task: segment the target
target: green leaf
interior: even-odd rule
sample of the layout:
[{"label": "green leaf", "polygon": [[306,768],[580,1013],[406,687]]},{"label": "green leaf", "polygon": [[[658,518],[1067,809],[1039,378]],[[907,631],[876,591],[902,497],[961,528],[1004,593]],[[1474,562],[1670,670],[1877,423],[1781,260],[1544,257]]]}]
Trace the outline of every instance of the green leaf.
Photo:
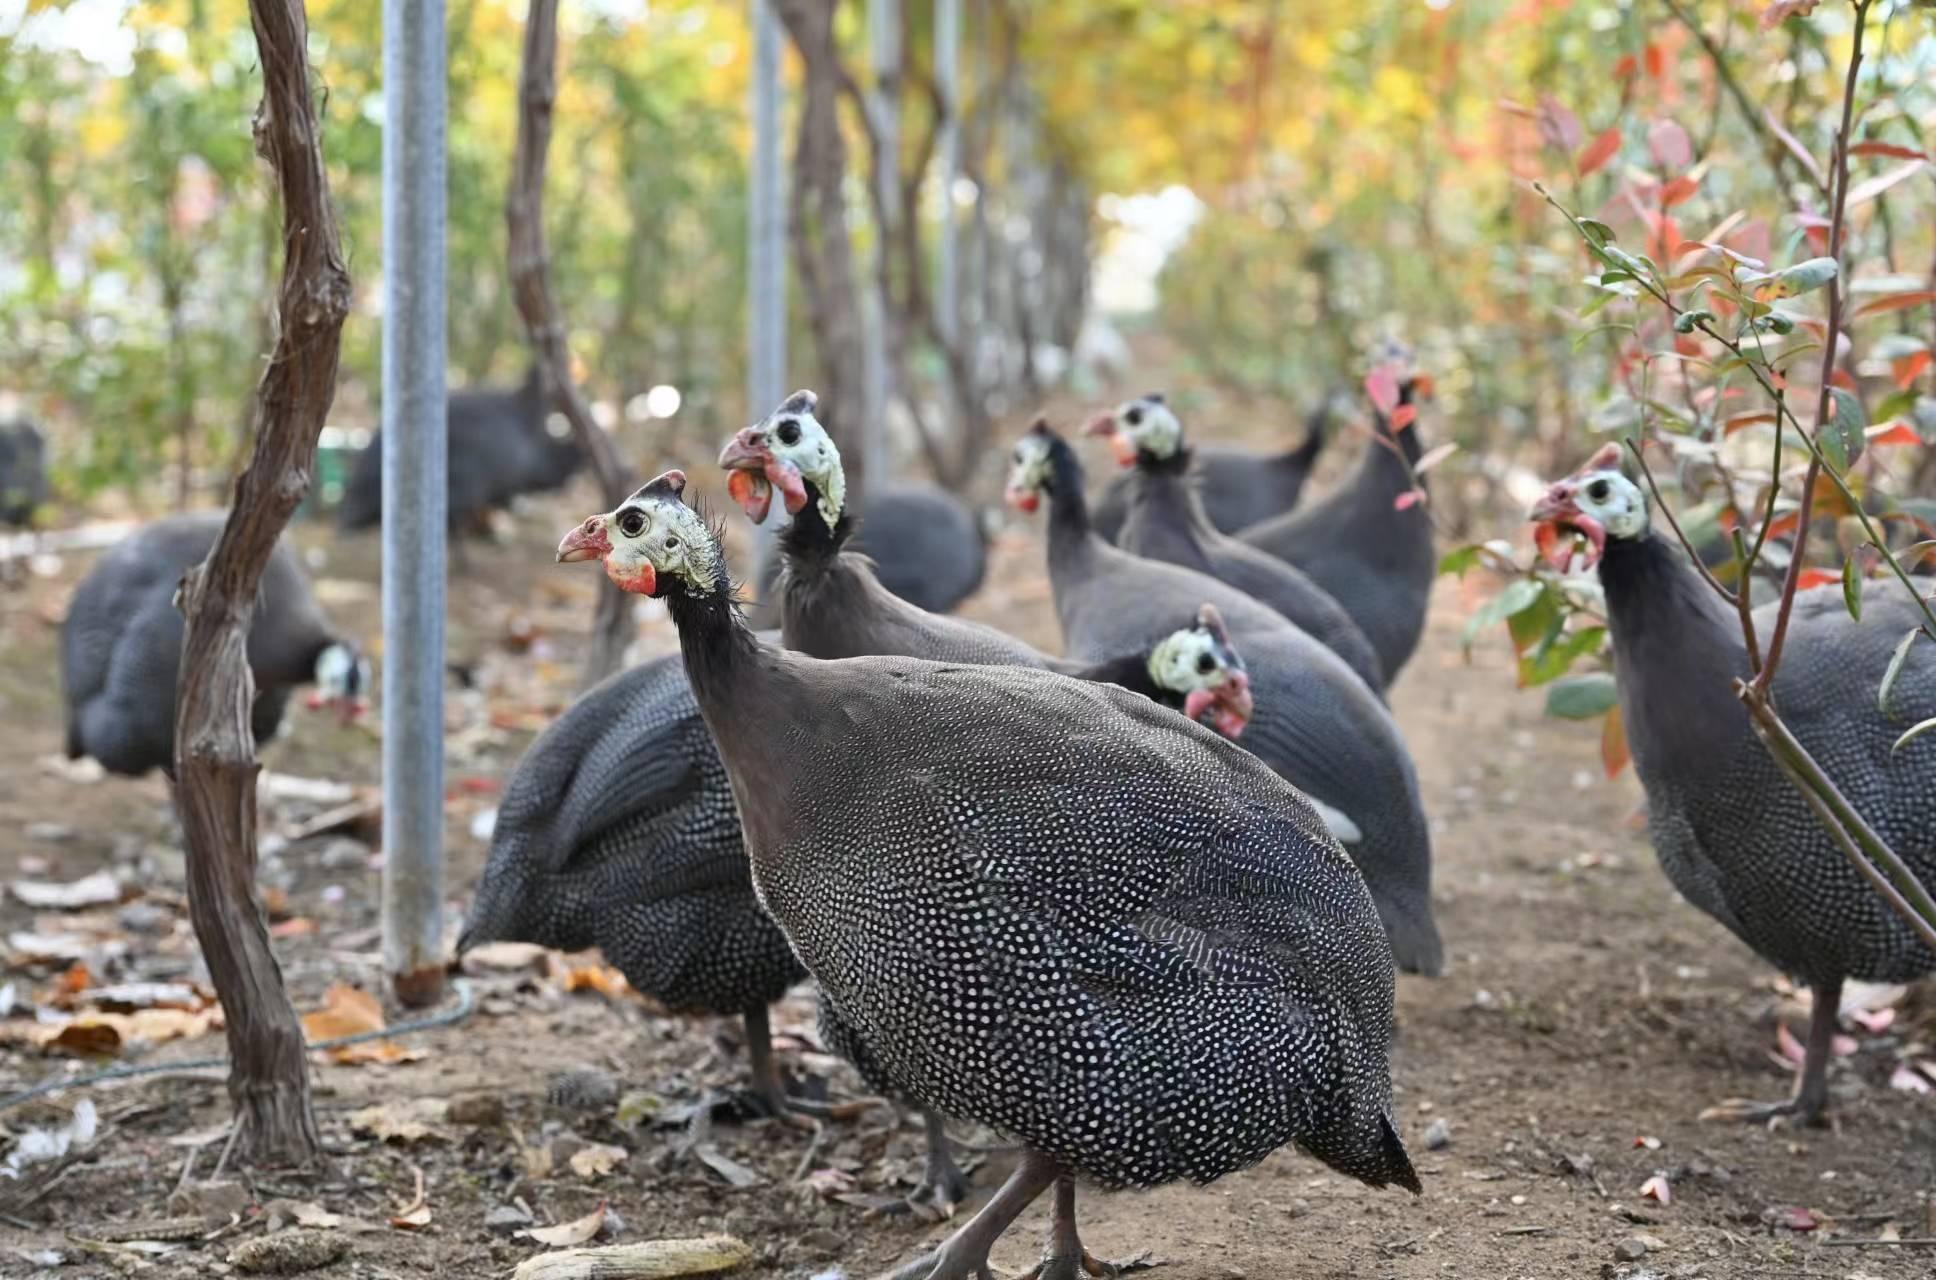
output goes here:
[{"label": "green leaf", "polygon": [[1838,276],[1838,265],[1835,258],[1819,257],[1803,261],[1773,273],[1772,281],[1780,287],[1782,296],[1794,296],[1821,288]]},{"label": "green leaf", "polygon": [[1919,627],[1907,631],[1895,647],[1878,689],[1877,700],[1878,710],[1886,717],[1890,716],[1888,703],[1893,687],[1899,676],[1915,639],[1923,633]]},{"label": "green leaf", "polygon": [[1873,416],[1875,421],[1881,423],[1889,422],[1897,418],[1906,418],[1912,414],[1918,397],[1916,391],[1913,389],[1893,391],[1877,404]]},{"label": "green leaf", "polygon": [[1558,592],[1546,589],[1533,604],[1510,615],[1506,620],[1510,636],[1516,653],[1523,654],[1552,640],[1563,629],[1565,618]]},{"label": "green leaf", "polygon": [[1440,575],[1451,574],[1461,576],[1466,572],[1479,564],[1483,548],[1478,544],[1470,544],[1450,551],[1440,559],[1437,570]]},{"label": "green leaf", "polygon": [[1892,746],[1892,754],[1918,737],[1936,728],[1936,717],[1932,717],[1913,726],[1899,737]]},{"label": "green leaf", "polygon": [[1616,246],[1602,248],[1601,254],[1616,266],[1625,270],[1637,278],[1651,278],[1655,273],[1655,264],[1647,257],[1630,253]]},{"label": "green leaf", "polygon": [[1717,322],[1717,316],[1711,311],[1704,308],[1681,312],[1676,318],[1674,326],[1676,332],[1680,334],[1691,334],[1703,323],[1711,325]]},{"label": "green leaf", "polygon": [[1856,557],[1852,555],[1844,560],[1842,571],[1842,589],[1845,606],[1852,619],[1859,622],[1861,618],[1862,600],[1862,578],[1856,564]]},{"label": "green leaf", "polygon": [[1548,715],[1566,719],[1590,719],[1604,714],[1617,705],[1617,687],[1613,676],[1605,672],[1592,672],[1567,677],[1552,684],[1547,693],[1546,710]]},{"label": "green leaf", "polygon": [[1867,420],[1859,399],[1854,393],[1839,387],[1831,387],[1832,416],[1818,431],[1817,442],[1827,460],[1838,472],[1845,473],[1850,465],[1860,456],[1866,437]]},{"label": "green leaf", "polygon": [[1758,317],[1754,322],[1754,327],[1758,330],[1765,330],[1779,336],[1787,336],[1793,332],[1796,326],[1795,318],[1777,309],[1772,309],[1764,316]]},{"label": "green leaf", "polygon": [[1520,686],[1530,688],[1549,683],[1568,673],[1575,661],[1582,657],[1598,654],[1604,646],[1606,628],[1595,625],[1571,631],[1560,631],[1519,661]]},{"label": "green leaf", "polygon": [[1517,578],[1508,584],[1499,595],[1486,602],[1467,623],[1462,636],[1462,646],[1468,650],[1479,633],[1534,605],[1545,594],[1545,583],[1533,578]]},{"label": "green leaf", "polygon": [[1603,222],[1590,218],[1580,218],[1575,220],[1580,232],[1593,247],[1601,248],[1615,241],[1615,235],[1613,229]]}]

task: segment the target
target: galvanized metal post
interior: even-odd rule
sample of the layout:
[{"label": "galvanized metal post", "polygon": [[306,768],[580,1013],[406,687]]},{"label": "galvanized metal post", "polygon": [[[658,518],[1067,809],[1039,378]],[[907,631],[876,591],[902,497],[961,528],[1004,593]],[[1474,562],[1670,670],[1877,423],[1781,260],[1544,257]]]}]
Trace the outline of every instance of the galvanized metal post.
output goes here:
[{"label": "galvanized metal post", "polygon": [[382,427],[383,469],[382,523],[383,693],[383,944],[385,964],[399,999],[408,1006],[430,1003],[442,994],[443,737],[447,467],[445,364],[446,52],[444,0],[384,0],[383,266]]},{"label": "galvanized metal post", "polygon": [[939,223],[937,234],[937,272],[934,290],[937,327],[944,338],[952,342],[958,330],[958,230],[954,194],[960,171],[961,141],[959,122],[959,67],[962,12],[960,0],[935,0],[933,61],[938,92],[945,113],[937,143],[940,164]]},{"label": "galvanized metal post", "polygon": [[885,481],[887,411],[893,394],[891,366],[888,357],[889,327],[893,322],[889,301],[881,287],[883,259],[888,255],[900,193],[899,154],[899,90],[902,0],[868,0],[867,13],[875,83],[871,99],[872,124],[880,145],[880,162],[876,175],[882,216],[874,231],[874,276],[865,289],[865,347],[862,439],[865,462],[864,474],[871,484]]},{"label": "galvanized metal post", "polygon": [[747,389],[749,419],[755,419],[772,410],[786,394],[786,300],[785,223],[787,207],[781,149],[781,26],[771,0],[750,0],[753,31],[753,61],[750,92],[753,145],[749,189],[748,356]]}]

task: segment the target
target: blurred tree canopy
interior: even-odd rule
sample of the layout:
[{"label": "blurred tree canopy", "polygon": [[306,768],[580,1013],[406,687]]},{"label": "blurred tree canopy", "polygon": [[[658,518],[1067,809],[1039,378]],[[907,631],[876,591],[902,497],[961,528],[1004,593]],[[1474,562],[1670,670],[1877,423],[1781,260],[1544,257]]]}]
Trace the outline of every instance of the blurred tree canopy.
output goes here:
[{"label": "blurred tree canopy", "polygon": [[[1454,469],[1474,498],[1499,482],[1506,457],[1540,468],[1578,451],[1579,430],[1605,421],[1621,344],[1577,341],[1584,257],[1569,228],[1529,187],[1537,178],[1623,234],[1663,236],[1653,137],[1671,125],[1685,135],[1695,186],[1668,211],[1673,234],[1694,238],[1742,214],[1729,233],[1786,263],[1822,209],[1799,153],[1826,156],[1847,5],[1766,23],[1762,0],[1373,0],[1353,6],[1249,0],[1153,5],[1120,0],[969,0],[961,116],[975,189],[1012,187],[1026,174],[1001,157],[977,156],[977,139],[1026,123],[1055,183],[1120,197],[1184,184],[1203,204],[1194,232],[1162,270],[1157,318],[1201,376],[1306,401],[1354,382],[1366,350],[1383,336],[1408,339],[1435,376],[1442,420],[1487,464]],[[24,18],[0,28],[0,225],[0,331],[6,384],[41,414],[83,426],[63,451],[69,478],[87,489],[189,456],[215,474],[228,468],[265,335],[275,224],[248,141],[256,88],[242,0],[30,1]],[[659,381],[678,385],[696,425],[710,431],[742,411],[749,30],[745,5],[690,0],[601,0],[565,10],[549,223],[577,351],[600,398],[622,406]],[[502,204],[514,128],[520,3],[453,0],[450,10],[450,350],[454,381],[516,377],[524,356],[504,281]],[[380,244],[380,0],[315,0],[312,56],[327,97],[327,145],[363,320],[346,327],[340,418],[370,420],[377,371]],[[1880,6],[1860,134],[1923,155],[1936,108],[1936,45],[1928,7],[1892,0]],[[1850,248],[1868,273],[1929,280],[1936,255],[1936,188],[1928,164],[1866,202]],[[931,4],[906,0],[903,163],[914,164],[931,117]],[[868,241],[867,142],[853,104],[843,102],[855,236]],[[848,0],[837,8],[836,34],[853,79],[868,83],[863,5]],[[1019,199],[997,217],[994,243],[1047,207]],[[1932,338],[1927,308],[1896,319],[1904,344]],[[928,183],[918,200],[929,222],[961,199]],[[972,297],[991,272],[969,246],[962,289]],[[1587,173],[1582,151],[1615,129],[1614,149]],[[1093,221],[1105,249],[1116,233],[1107,197]],[[1865,175],[1911,162],[1879,153],[1862,157]]]}]

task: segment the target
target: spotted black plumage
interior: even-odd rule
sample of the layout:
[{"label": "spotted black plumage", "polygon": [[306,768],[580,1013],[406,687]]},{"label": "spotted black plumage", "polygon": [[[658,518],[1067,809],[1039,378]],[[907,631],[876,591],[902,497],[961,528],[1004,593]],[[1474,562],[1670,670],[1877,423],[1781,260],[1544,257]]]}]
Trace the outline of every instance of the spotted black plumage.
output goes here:
[{"label": "spotted black plumage", "polygon": [[[1197,449],[1194,468],[1208,517],[1216,529],[1230,535],[1295,508],[1323,447],[1329,408],[1323,404],[1307,418],[1304,440],[1294,448],[1270,455],[1230,447],[1208,446]],[[1110,542],[1117,542],[1129,513],[1131,476],[1116,476],[1107,483],[1094,505],[1093,520],[1098,533]]]},{"label": "spotted black plumage", "polygon": [[[680,499],[685,477],[671,472],[569,537],[561,554],[608,542],[602,556],[613,580],[667,597],[693,690],[730,774],[760,897],[889,1077],[923,1103],[1018,1135],[1039,1157],[1113,1187],[1216,1178],[1291,1142],[1371,1185],[1419,1186],[1391,1117],[1388,1060],[1394,985],[1389,946],[1363,881],[1300,795],[1249,754],[1124,690],[1024,668],[951,666],[898,657],[821,661],[764,647],[737,620],[717,558],[685,549],[710,535]],[[945,1275],[985,1264],[985,1240],[976,1238],[977,1259],[946,1263]]]},{"label": "spotted black plumage", "polygon": [[1068,651],[1073,657],[1097,659],[1140,643],[1165,626],[1173,601],[1208,600],[1221,611],[1250,674],[1257,710],[1242,743],[1313,800],[1343,819],[1331,824],[1362,871],[1386,923],[1399,964],[1405,970],[1437,975],[1443,968],[1443,947],[1431,912],[1431,839],[1411,758],[1389,712],[1338,656],[1235,588],[1180,566],[1145,559],[1104,542],[1088,524],[1080,462],[1066,441],[1042,424],[1019,440],[1010,491],[1023,500],[1031,491],[1049,494],[1048,553],[1051,584]]},{"label": "spotted black plumage", "polygon": [[[1422,504],[1399,509],[1394,505],[1419,482],[1411,471],[1421,456],[1418,423],[1394,432],[1388,420],[1378,414],[1375,428],[1381,439],[1373,440],[1337,489],[1298,509],[1242,530],[1238,539],[1301,569],[1347,611],[1375,650],[1387,685],[1393,682],[1417,648],[1437,568],[1430,517]],[[1415,382],[1401,385],[1400,403],[1413,405]]]},{"label": "spotted black plumage", "polygon": [[[986,533],[976,512],[954,496],[927,486],[894,485],[870,488],[864,504],[864,519],[849,548],[870,558],[881,585],[898,598],[932,613],[947,613],[980,588],[986,571]],[[756,577],[760,608],[749,614],[761,625],[778,623],[778,583],[783,559],[769,543]]]},{"label": "spotted black plumage", "polygon": [[[170,516],[142,526],[106,552],[78,585],[61,628],[61,671],[67,714],[66,749],[70,757],[92,756],[109,771],[131,775],[172,768],[176,686],[185,624],[173,601],[183,573],[205,559],[227,517],[219,512]],[[307,578],[287,544],[278,544],[262,575],[246,648],[256,691],[250,722],[258,746],[275,735],[294,689],[316,680],[319,661],[327,649],[342,653],[347,696],[360,695],[360,669],[351,646],[330,627],[315,602]]]},{"label": "spotted black plumage", "polygon": [[[679,1012],[746,1016],[757,1070],[765,1071],[765,1008],[805,976],[786,939],[755,898],[728,779],[678,659],[669,655],[612,676],[582,696],[531,745],[506,785],[487,861],[458,951],[493,940],[521,941],[568,949],[597,946],[635,988]],[[763,1090],[778,1088],[774,1080],[756,1080]]]}]

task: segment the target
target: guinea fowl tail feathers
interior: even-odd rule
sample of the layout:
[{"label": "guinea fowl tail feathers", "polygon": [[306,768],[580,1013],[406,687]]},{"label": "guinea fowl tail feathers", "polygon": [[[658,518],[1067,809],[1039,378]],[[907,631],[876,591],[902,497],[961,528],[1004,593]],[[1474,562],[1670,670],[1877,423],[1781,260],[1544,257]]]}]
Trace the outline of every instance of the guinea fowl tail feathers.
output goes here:
[{"label": "guinea fowl tail feathers", "polygon": [[1401,1139],[1389,1115],[1381,1114],[1378,1121],[1380,1132],[1380,1153],[1384,1161],[1384,1172],[1381,1180],[1371,1183],[1376,1186],[1397,1185],[1415,1194],[1422,1194],[1422,1185]]},{"label": "guinea fowl tail feathers", "polygon": [[1331,408],[1331,397],[1327,395],[1307,417],[1304,440],[1289,454],[1291,459],[1307,467],[1312,466],[1326,443],[1326,437]]}]

